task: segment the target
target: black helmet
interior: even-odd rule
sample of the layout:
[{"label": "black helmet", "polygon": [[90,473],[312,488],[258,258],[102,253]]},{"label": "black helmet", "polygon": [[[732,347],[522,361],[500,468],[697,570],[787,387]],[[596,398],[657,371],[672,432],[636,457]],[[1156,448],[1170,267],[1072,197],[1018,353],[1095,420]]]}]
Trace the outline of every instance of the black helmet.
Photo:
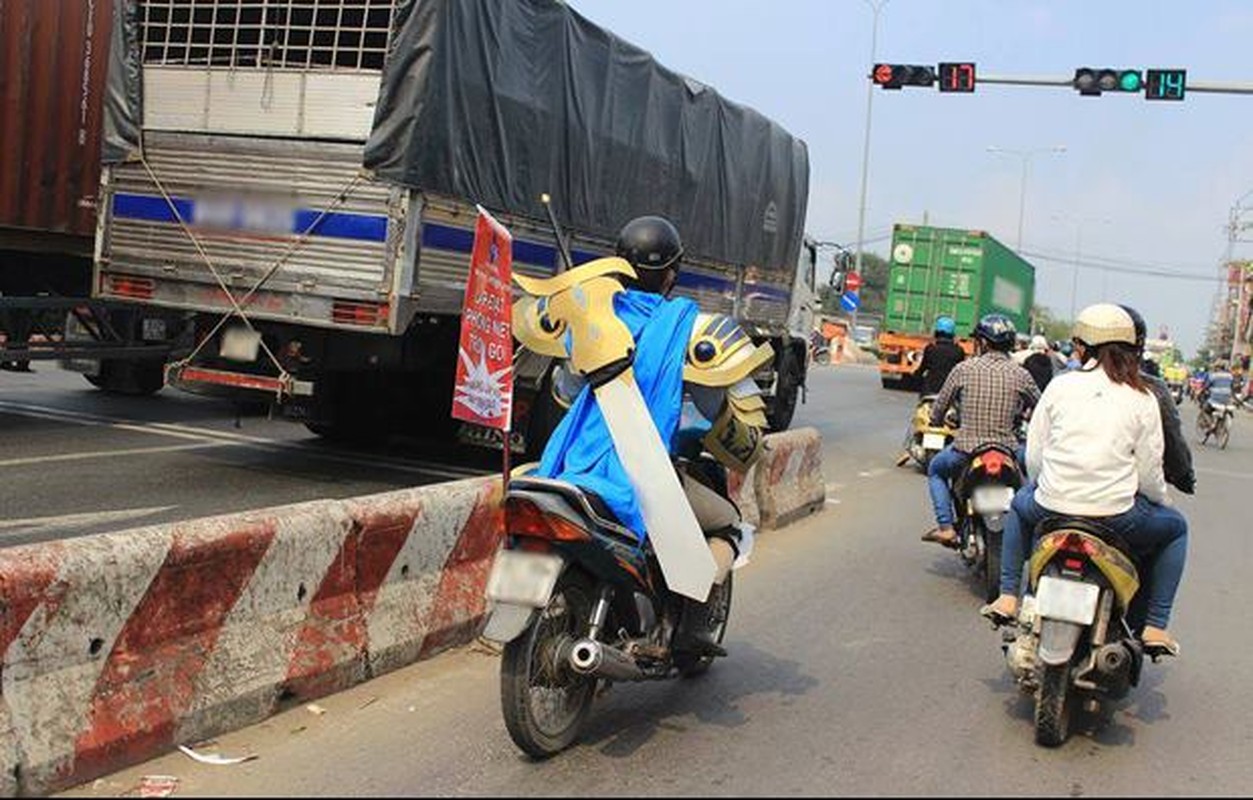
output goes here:
[{"label": "black helmet", "polygon": [[1132,307],[1125,305],[1119,305],[1131,318],[1134,324],[1135,336],[1135,347],[1138,349],[1143,349],[1146,341],[1147,333],[1147,327],[1144,318]]},{"label": "black helmet", "polygon": [[638,270],[659,271],[678,267],[683,254],[683,247],[678,230],[671,222],[661,216],[642,216],[631,220],[620,231],[616,245],[616,255],[626,260]]},{"label": "black helmet", "polygon": [[974,338],[983,340],[993,349],[1008,352],[1015,343],[1017,334],[1015,325],[1009,318],[1001,314],[992,313],[984,316],[980,319],[973,332]]}]

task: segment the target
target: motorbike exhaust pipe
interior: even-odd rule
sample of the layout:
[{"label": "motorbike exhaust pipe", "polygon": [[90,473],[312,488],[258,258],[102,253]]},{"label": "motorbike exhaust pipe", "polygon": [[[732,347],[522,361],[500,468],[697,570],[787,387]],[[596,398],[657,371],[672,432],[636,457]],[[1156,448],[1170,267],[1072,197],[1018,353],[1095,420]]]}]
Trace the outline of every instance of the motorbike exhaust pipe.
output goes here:
[{"label": "motorbike exhaust pipe", "polygon": [[1098,671],[1104,675],[1112,677],[1118,677],[1124,675],[1130,667],[1131,657],[1125,646],[1120,643],[1112,643],[1103,646],[1097,650],[1095,661]]},{"label": "motorbike exhaust pipe", "polygon": [[572,646],[569,661],[572,668],[578,673],[620,682],[644,680],[645,675],[630,657],[615,648],[605,646],[595,640],[584,639],[577,642]]}]

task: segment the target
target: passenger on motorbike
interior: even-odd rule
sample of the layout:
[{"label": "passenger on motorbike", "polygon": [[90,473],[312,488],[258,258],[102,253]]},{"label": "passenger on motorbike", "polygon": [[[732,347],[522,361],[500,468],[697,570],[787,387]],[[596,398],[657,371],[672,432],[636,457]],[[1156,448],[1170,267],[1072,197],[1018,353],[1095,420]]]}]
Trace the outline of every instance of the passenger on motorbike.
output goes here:
[{"label": "passenger on motorbike", "polygon": [[966,358],[966,352],[954,341],[956,326],[953,317],[939,315],[934,324],[934,340],[925,347],[918,372],[922,380],[921,396],[938,394],[952,370]]},{"label": "passenger on motorbike", "polygon": [[1144,318],[1132,307],[1121,305],[1132,319],[1135,326],[1137,356],[1140,360],[1142,377],[1157,399],[1161,417],[1165,449],[1163,463],[1163,470],[1166,481],[1185,494],[1193,495],[1195,488],[1195,474],[1192,464],[1192,456],[1182,430],[1182,421],[1168,385],[1160,377],[1146,370],[1146,364],[1156,363],[1143,359],[1147,328]]},{"label": "passenger on motorbike", "polygon": [[[635,343],[636,379],[663,440],[669,443],[672,455],[693,457],[679,477],[718,566],[714,587],[704,604],[685,599],[691,606],[675,649],[703,656],[727,654],[712,637],[708,617],[742,545],[739,509],[725,496],[725,477],[721,470],[705,470],[697,456],[706,449],[724,466],[744,472],[760,454],[767,421],[761,391],[750,375],[770,352],[756,347],[735,321],[726,315],[701,313],[690,299],[667,297],[677,282],[684,250],[677,228],[663,217],[645,216],[630,220],[620,232],[615,253],[631,264],[637,274],[614,304],[631,329]],[[571,483],[599,496],[626,526],[639,533],[645,532],[634,493],[626,483],[606,430],[593,424],[580,427],[573,410],[556,430],[544,452],[537,474]],[[561,405],[578,409],[577,402],[592,403],[586,379],[560,362],[553,378],[554,395]],[[640,369],[644,363],[658,364],[654,370]],[[530,327],[544,328],[543,318]]]},{"label": "passenger on motorbike", "polygon": [[981,609],[981,614],[1000,625],[1016,618],[1023,560],[1039,523],[1051,515],[1091,517],[1122,537],[1139,557],[1152,560],[1147,601],[1147,620],[1140,635],[1147,651],[1159,655],[1178,655],[1179,645],[1166,630],[1186,559],[1187,522],[1171,505],[1162,465],[1164,446],[1160,409],[1139,371],[1134,320],[1120,306],[1100,304],[1084,309],[1076,319],[1073,332],[1077,353],[1086,361],[1081,369],[1054,378],[1031,419],[1027,449],[1029,483],[1016,494],[1004,531],[1000,598]]},{"label": "passenger on motorbike", "polygon": [[932,408],[932,425],[940,425],[948,408],[954,401],[961,404],[961,424],[952,444],[933,458],[928,469],[928,484],[937,526],[923,535],[921,539],[955,549],[959,541],[955,529],[950,484],[968,464],[972,452],[984,444],[995,443],[1014,451],[1019,448],[1015,432],[1017,420],[1034,406],[1040,395],[1031,374],[1011,359],[1009,353],[1015,343],[1016,331],[1012,321],[1001,314],[988,314],[979,321],[973,333],[980,355],[958,365],[948,377]]}]

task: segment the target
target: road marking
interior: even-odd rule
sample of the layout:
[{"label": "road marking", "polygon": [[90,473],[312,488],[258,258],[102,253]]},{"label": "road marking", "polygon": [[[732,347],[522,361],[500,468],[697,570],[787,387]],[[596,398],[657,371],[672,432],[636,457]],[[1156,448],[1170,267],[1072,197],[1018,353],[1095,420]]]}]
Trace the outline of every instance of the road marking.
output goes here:
[{"label": "road marking", "polygon": [[864,478],[872,478],[882,474],[888,471],[886,468],[876,468],[871,470],[859,472],[857,476]]},{"label": "road marking", "polygon": [[229,442],[200,442],[191,444],[160,446],[110,450],[26,457],[0,460],[0,468],[7,467],[100,458],[138,455],[173,452],[230,446],[239,446]]},{"label": "road marking", "polygon": [[825,502],[831,505],[836,505],[841,504],[842,500],[835,498],[827,498]]},{"label": "road marking", "polygon": [[297,452],[316,459],[370,468],[384,468],[394,471],[426,475],[454,480],[481,476],[489,473],[471,468],[464,468],[416,459],[396,459],[384,456],[361,456],[330,451],[323,447],[303,442],[288,442],[243,434],[172,423],[144,422],[0,400],[0,411],[18,415],[91,426],[105,427],[154,435],[193,440],[198,442],[233,444],[271,452]]},{"label": "road marking", "polygon": [[87,525],[137,519],[158,514],[179,507],[177,506],[159,506],[155,507],[116,510],[112,511],[79,513],[45,517],[6,520],[0,521],[0,531],[8,531],[26,528],[44,528],[56,526],[67,527],[79,527]]},{"label": "road marking", "polygon": [[1201,467],[1194,470],[1198,473],[1205,474],[1209,474],[1245,480],[1253,479],[1253,473],[1244,473],[1218,469]]}]

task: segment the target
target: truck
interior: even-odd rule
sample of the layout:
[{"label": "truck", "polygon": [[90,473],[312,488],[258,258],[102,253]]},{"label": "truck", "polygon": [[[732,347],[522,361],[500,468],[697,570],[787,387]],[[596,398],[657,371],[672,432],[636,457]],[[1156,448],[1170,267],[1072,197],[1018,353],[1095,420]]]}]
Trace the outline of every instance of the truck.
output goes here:
[{"label": "truck", "polygon": [[6,0],[0,4],[0,194],[0,370],[29,371],[33,362],[70,359],[102,390],[144,395],[161,389],[165,364],[181,321],[181,313],[92,297],[92,276],[101,165],[100,156],[106,76],[114,16],[108,3],[97,0]]},{"label": "truck", "polygon": [[[131,308],[152,336],[169,343],[164,376],[176,388],[264,400],[321,436],[358,443],[405,431],[500,447],[493,434],[450,419],[459,323],[477,205],[486,208],[512,231],[514,269],[542,277],[564,269],[564,251],[575,264],[612,253],[616,231],[631,217],[654,212],[673,219],[684,236],[687,256],[676,293],[694,299],[703,310],[733,316],[756,342],[772,344],[777,357],[754,376],[765,392],[772,427],[787,428],[807,378],[806,348],[816,303],[816,243],[803,232],[808,190],[808,148],[772,120],[679,73],[556,0],[315,0],[301,3],[230,0],[113,0],[90,289],[92,300]],[[535,451],[559,414],[548,391],[551,363],[524,351],[515,360],[513,450]]]},{"label": "truck", "polygon": [[917,372],[926,345],[932,341],[935,318],[945,314],[955,319],[960,345],[970,354],[975,350],[969,334],[982,316],[993,311],[1008,316],[1022,333],[1030,330],[1030,316],[1034,298],[1035,267],[985,231],[897,223],[894,227],[883,326],[878,339],[880,376],[883,388],[919,391],[922,377]]}]

